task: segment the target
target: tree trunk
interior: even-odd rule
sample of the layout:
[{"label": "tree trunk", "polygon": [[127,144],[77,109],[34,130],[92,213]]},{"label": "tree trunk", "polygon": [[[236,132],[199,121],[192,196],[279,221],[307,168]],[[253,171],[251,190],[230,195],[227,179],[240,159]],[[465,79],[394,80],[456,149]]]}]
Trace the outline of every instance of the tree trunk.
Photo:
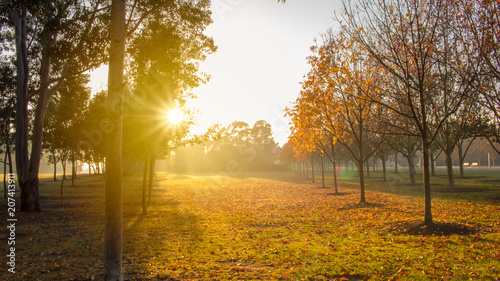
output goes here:
[{"label": "tree trunk", "polygon": [[311,160],[311,171],[312,179],[312,183],[315,183],[315,178],[314,167],[315,169],[314,161],[314,157],[312,157]]},{"label": "tree trunk", "polygon": [[332,154],[331,161],[332,165],[332,169],[334,178],[334,182],[335,194],[338,194],[337,178],[336,167],[336,157],[335,148],[333,142],[330,142],[330,147]]},{"label": "tree trunk", "polygon": [[53,180],[56,181],[57,181],[57,160],[55,151],[52,151],[52,154],[54,162],[54,167]]},{"label": "tree trunk", "polygon": [[15,29],[16,53],[17,58],[16,63],[16,81],[17,85],[16,94],[16,133],[15,138],[16,170],[18,177],[18,183],[21,191],[20,198],[20,210],[28,212],[41,211],[38,194],[38,168],[33,173],[28,153],[28,131],[29,127],[28,106],[28,79],[29,71],[28,66],[26,42],[27,38],[26,33],[26,16],[27,12],[26,8],[22,8],[22,11],[15,11],[13,17]]},{"label": "tree trunk", "polygon": [[360,159],[358,159],[358,167],[359,175],[360,193],[360,202],[358,203],[364,203],[366,202],[365,193],[364,177],[363,166],[362,153],[360,149]]},{"label": "tree trunk", "polygon": [[[386,162],[383,158],[382,156],[381,158],[383,173],[383,181],[387,181],[387,175]],[[387,155],[386,157],[388,157]]]},{"label": "tree trunk", "polygon": [[63,172],[63,174],[62,179],[65,180],[66,180],[66,167],[67,161],[64,157],[64,159],[61,159],[62,166]]},{"label": "tree trunk", "polygon": [[451,190],[455,190],[455,185],[453,171],[453,164],[451,154],[451,152],[447,151],[445,151],[446,160],[447,172],[449,187]]},{"label": "tree trunk", "polygon": [[324,189],[325,185],[325,181],[324,168],[323,153],[321,156],[321,165],[322,181],[322,186]]},{"label": "tree trunk", "polygon": [[434,150],[432,150],[430,154],[430,158],[431,170],[431,175],[434,176],[435,176],[435,161],[434,154]]},{"label": "tree trunk", "polygon": [[125,42],[126,29],[125,18],[126,13],[125,9],[126,5],[125,0],[112,0],[111,15],[111,26],[110,35],[111,41],[109,59],[108,92],[107,103],[107,113],[109,122],[108,126],[109,130],[106,130],[106,159],[105,182],[105,224],[104,247],[104,279],[108,281],[123,280],[122,267],[123,220],[122,215],[122,118],[124,85],[123,81]]},{"label": "tree trunk", "polygon": [[358,163],[359,178],[360,186],[360,202],[358,203],[364,203],[366,202],[365,193],[364,176],[363,167],[364,162],[363,147],[362,143],[363,137],[363,129],[361,125],[359,128],[359,139],[362,141],[359,141],[358,146],[358,154],[359,152],[358,158],[359,156]]},{"label": "tree trunk", "polygon": [[154,153],[151,153],[150,161],[149,166],[149,173],[148,192],[148,201],[150,205],[152,201],[152,189],[154,177],[155,169],[155,157]]},{"label": "tree trunk", "polygon": [[399,153],[395,152],[395,173],[398,174],[398,154]]},{"label": "tree trunk", "polygon": [[143,178],[142,191],[142,206],[143,214],[146,214],[147,212],[146,193],[147,186],[145,185],[147,184],[148,158],[144,156]]},{"label": "tree trunk", "polygon": [[406,157],[408,161],[408,167],[410,179],[411,185],[416,185],[415,174],[415,170],[414,157],[411,155],[410,155]]},{"label": "tree trunk", "polygon": [[72,159],[72,173],[71,182],[71,186],[74,186],[75,174],[75,161],[76,160]]},{"label": "tree trunk", "polygon": [[305,171],[306,179],[309,179],[309,172],[307,163],[307,159],[305,160],[304,161],[304,167]]},{"label": "tree trunk", "polygon": [[338,186],[337,179],[336,162],[335,157],[333,157],[332,166],[333,173],[334,177],[334,184],[335,190],[335,194],[338,194]]},{"label": "tree trunk", "polygon": [[371,177],[370,172],[369,157],[366,162],[367,166],[366,164],[366,172],[367,178],[370,178]]},{"label": "tree trunk", "polygon": [[430,185],[429,162],[429,148],[430,144],[428,142],[427,137],[425,132],[422,138],[422,150],[423,166],[424,192],[424,199],[425,203],[424,210],[424,225],[432,225],[433,223],[431,203],[431,189]]},{"label": "tree trunk", "polygon": [[459,177],[462,178],[464,177],[464,162],[465,158],[463,154],[463,152],[462,143],[459,143],[458,146],[459,165]]}]

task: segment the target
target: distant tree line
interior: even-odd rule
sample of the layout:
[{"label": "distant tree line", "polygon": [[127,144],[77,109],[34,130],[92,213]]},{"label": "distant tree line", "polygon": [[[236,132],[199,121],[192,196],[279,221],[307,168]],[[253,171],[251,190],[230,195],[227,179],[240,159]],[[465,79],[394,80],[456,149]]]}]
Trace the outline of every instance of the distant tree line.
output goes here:
[{"label": "distant tree line", "polygon": [[219,124],[212,125],[210,129],[211,137],[201,144],[196,144],[178,149],[169,161],[171,169],[180,172],[199,172],[222,173],[232,176],[244,172],[267,169],[277,160],[277,144],[273,138],[271,125],[263,120],[258,120],[251,128],[247,122],[235,121],[225,127]]}]

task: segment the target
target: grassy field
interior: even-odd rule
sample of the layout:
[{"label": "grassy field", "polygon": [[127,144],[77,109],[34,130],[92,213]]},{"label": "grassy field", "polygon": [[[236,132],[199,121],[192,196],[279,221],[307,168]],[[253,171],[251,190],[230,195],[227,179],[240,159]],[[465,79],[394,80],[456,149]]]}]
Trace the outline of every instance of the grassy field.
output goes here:
[{"label": "grassy field", "polygon": [[[380,174],[374,173],[368,181],[367,204],[360,205],[354,174],[344,172],[339,195],[332,190],[331,178],[327,178],[327,188],[311,183],[301,176],[290,173],[263,173],[232,178],[219,176],[158,174],[150,207],[146,215],[141,214],[141,180],[139,175],[125,178],[124,185],[124,270],[128,280],[498,280],[500,276],[500,206],[498,202],[500,194],[500,176],[498,171],[467,171],[467,178],[457,180],[457,190],[453,193],[446,190],[446,178],[441,175],[433,178],[434,187],[433,214],[437,225],[426,230],[419,224],[423,219],[423,200],[420,188],[408,184],[404,173],[392,175],[388,184],[381,181]],[[50,178],[42,180],[41,190],[43,213],[17,213],[16,238],[16,274],[7,273],[7,232],[1,230],[3,258],[0,280],[99,280],[103,279],[102,262],[104,192],[102,176],[81,176],[74,187],[66,187],[63,200],[59,196],[59,182],[53,183]],[[0,218],[6,224],[6,210],[2,210]]]}]

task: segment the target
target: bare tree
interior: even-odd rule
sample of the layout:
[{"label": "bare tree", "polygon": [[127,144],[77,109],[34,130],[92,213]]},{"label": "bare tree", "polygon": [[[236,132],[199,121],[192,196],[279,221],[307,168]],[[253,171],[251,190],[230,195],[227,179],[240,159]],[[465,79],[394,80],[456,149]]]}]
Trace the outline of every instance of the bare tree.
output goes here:
[{"label": "bare tree", "polygon": [[[461,107],[469,91],[436,91],[436,64],[446,53],[445,43],[446,35],[455,32],[447,23],[455,14],[456,6],[442,0],[386,0],[382,1],[368,0],[361,0],[354,3],[343,0],[344,12],[343,16],[338,17],[351,39],[360,44],[368,55],[382,67],[385,73],[397,79],[401,85],[400,89],[385,89],[384,99],[377,95],[375,100],[395,112],[411,120],[414,124],[422,141],[422,153],[425,203],[424,224],[429,225],[433,223],[431,204],[431,196],[429,162],[429,148],[437,133],[445,121]],[[471,82],[474,77],[464,76],[462,83],[466,89],[471,86]],[[468,61],[463,61],[464,68],[468,67]],[[445,110],[444,104],[448,105]],[[440,110],[439,114],[435,113]]]}]

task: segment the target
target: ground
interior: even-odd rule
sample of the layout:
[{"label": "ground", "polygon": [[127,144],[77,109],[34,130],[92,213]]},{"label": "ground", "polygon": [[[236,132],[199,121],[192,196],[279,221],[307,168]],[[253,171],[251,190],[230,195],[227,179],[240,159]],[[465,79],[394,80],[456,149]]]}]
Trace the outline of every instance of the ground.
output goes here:
[{"label": "ground", "polygon": [[[384,192],[377,185],[367,191],[367,203],[358,205],[359,191],[347,183],[335,194],[334,189],[305,181],[302,176],[287,172],[243,175],[234,178],[219,176],[158,174],[150,206],[146,215],[141,213],[141,179],[139,175],[126,177],[124,184],[124,268],[126,280],[440,280],[498,280],[500,276],[499,262],[500,258],[500,207],[495,200],[472,200],[463,194],[450,200],[443,191],[433,201],[434,226],[423,226],[423,198],[412,193]],[[59,182],[43,181],[41,188],[43,213],[17,213],[16,238],[16,274],[8,273],[4,261],[0,280],[102,280],[103,208],[103,176],[82,176],[73,187],[65,187],[63,199],[59,198]],[[4,254],[8,250],[6,232],[2,232]],[[499,186],[487,186],[488,192],[500,192]],[[4,210],[0,217],[5,223],[6,217]]]}]

